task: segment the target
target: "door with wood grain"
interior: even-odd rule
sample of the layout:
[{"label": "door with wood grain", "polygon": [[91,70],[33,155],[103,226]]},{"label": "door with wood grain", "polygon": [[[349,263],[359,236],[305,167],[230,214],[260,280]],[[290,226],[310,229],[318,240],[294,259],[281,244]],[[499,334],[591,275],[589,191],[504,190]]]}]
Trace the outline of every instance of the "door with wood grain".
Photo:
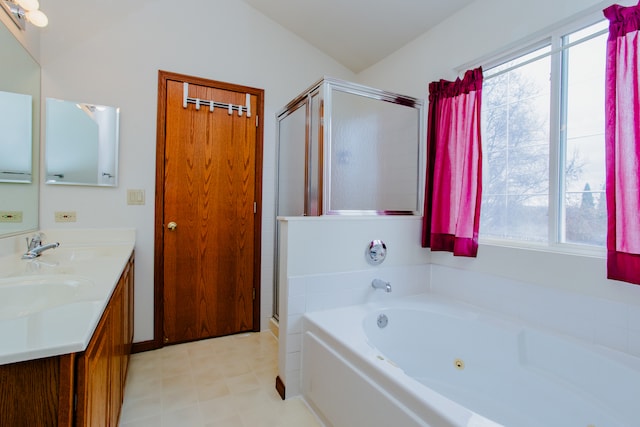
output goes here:
[{"label": "door with wood grain", "polygon": [[183,342],[259,329],[260,223],[262,159],[262,128],[259,120],[263,103],[263,90],[170,73],[160,71],[159,80],[158,141],[157,168],[158,188],[156,197],[156,236],[156,267],[156,280],[162,281],[162,339],[165,344]]}]

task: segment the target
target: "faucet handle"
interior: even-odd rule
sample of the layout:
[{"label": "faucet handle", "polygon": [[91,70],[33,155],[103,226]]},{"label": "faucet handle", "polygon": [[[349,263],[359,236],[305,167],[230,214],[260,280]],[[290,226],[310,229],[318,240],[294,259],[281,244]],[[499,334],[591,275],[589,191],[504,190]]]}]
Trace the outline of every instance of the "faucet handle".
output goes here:
[{"label": "faucet handle", "polygon": [[28,237],[27,238],[26,237],[28,250],[31,250],[41,245],[44,238],[45,237],[43,233],[39,232],[36,232],[32,237],[30,241]]}]

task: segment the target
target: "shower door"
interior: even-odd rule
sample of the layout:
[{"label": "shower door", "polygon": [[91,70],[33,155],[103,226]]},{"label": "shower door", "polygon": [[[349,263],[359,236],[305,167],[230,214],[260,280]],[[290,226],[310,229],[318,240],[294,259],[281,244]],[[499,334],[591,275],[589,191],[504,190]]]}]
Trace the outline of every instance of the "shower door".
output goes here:
[{"label": "shower door", "polygon": [[[322,146],[323,137],[321,112],[323,107],[319,89],[317,89],[290,104],[286,110],[278,116],[278,137],[277,148],[278,152],[277,173],[276,209],[276,216],[317,216],[322,214]],[[278,305],[277,301],[279,290],[278,282],[279,266],[277,262],[277,255],[279,248],[279,226],[276,220],[275,240],[274,291],[274,299],[273,303],[274,317],[278,320]]]}]

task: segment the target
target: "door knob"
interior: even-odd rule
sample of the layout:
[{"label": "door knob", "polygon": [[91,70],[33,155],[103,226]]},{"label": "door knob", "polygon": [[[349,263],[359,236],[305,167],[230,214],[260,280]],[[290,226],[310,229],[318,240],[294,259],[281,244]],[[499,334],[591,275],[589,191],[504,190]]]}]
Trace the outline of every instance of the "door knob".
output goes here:
[{"label": "door knob", "polygon": [[173,231],[174,230],[178,227],[177,226],[176,222],[169,222],[167,226],[168,229]]}]

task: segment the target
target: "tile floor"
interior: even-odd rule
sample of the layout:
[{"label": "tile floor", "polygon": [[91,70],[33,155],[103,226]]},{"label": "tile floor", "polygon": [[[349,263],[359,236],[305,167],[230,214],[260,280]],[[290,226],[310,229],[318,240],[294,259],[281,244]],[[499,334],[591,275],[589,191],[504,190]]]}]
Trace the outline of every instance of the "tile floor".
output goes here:
[{"label": "tile floor", "polygon": [[275,390],[275,378],[277,374],[277,341],[270,331],[236,335],[165,347],[158,350],[131,355],[130,363],[119,427],[140,427],[144,426],[163,427],[228,427],[302,427],[322,425],[300,397],[282,401]]}]

